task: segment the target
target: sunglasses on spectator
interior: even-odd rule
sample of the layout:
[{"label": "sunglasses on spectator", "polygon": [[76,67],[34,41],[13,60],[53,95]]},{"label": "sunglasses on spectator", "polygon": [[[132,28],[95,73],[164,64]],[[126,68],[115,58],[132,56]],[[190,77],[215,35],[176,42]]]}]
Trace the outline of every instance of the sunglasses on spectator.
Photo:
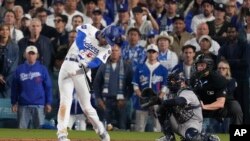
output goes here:
[{"label": "sunglasses on spectator", "polygon": [[61,19],[54,19],[54,22],[57,23],[61,22],[63,20]]}]

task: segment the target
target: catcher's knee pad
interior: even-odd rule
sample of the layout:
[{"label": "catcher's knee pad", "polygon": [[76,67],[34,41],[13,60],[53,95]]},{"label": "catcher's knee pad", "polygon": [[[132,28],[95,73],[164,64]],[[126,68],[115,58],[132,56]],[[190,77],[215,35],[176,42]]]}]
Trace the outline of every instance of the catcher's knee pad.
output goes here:
[{"label": "catcher's knee pad", "polygon": [[185,133],[185,140],[188,141],[203,141],[201,135],[197,129],[193,128],[188,128]]}]

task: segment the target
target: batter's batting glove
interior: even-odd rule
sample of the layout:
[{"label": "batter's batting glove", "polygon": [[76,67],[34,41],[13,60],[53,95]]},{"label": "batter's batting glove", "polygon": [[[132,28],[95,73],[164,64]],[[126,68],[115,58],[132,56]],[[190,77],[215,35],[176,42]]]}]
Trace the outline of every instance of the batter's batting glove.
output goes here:
[{"label": "batter's batting glove", "polygon": [[88,67],[87,63],[83,60],[79,60],[79,67],[82,68],[86,69]]},{"label": "batter's batting glove", "polygon": [[82,52],[81,50],[78,55],[78,60],[80,69],[81,68],[87,68],[88,66],[85,59],[84,54],[83,50]]}]

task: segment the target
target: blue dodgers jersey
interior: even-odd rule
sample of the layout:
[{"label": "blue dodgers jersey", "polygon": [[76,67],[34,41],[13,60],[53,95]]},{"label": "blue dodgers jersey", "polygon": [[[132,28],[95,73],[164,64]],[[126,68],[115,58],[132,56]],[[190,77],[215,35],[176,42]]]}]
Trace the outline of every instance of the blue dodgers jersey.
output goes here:
[{"label": "blue dodgers jersey", "polygon": [[[137,85],[141,91],[146,88],[148,88],[151,86],[152,89],[158,94],[161,90],[161,89],[167,85],[167,80],[168,72],[166,68],[162,65],[161,64],[152,72],[152,76],[149,69],[146,64],[141,64],[139,65],[138,65],[134,74],[133,81],[132,80],[133,85]],[[139,97],[135,96],[133,100],[133,104],[135,109],[140,109]]]}]

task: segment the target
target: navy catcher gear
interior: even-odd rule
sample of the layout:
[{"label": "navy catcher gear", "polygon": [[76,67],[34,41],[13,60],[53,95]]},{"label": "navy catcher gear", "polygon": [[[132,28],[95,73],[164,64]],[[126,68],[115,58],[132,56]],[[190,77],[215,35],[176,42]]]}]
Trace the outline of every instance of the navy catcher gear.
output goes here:
[{"label": "navy catcher gear", "polygon": [[124,32],[121,27],[115,25],[112,25],[108,26],[102,30],[98,33],[96,33],[100,35],[96,35],[102,37],[100,38],[105,38],[105,39],[109,45],[113,46],[115,44],[120,44],[122,41],[122,36],[124,33]]},{"label": "navy catcher gear", "polygon": [[175,94],[177,93],[181,86],[181,83],[184,82],[185,82],[185,78],[182,72],[174,72],[170,74],[169,73],[167,84],[168,82],[168,87],[171,92]]}]

